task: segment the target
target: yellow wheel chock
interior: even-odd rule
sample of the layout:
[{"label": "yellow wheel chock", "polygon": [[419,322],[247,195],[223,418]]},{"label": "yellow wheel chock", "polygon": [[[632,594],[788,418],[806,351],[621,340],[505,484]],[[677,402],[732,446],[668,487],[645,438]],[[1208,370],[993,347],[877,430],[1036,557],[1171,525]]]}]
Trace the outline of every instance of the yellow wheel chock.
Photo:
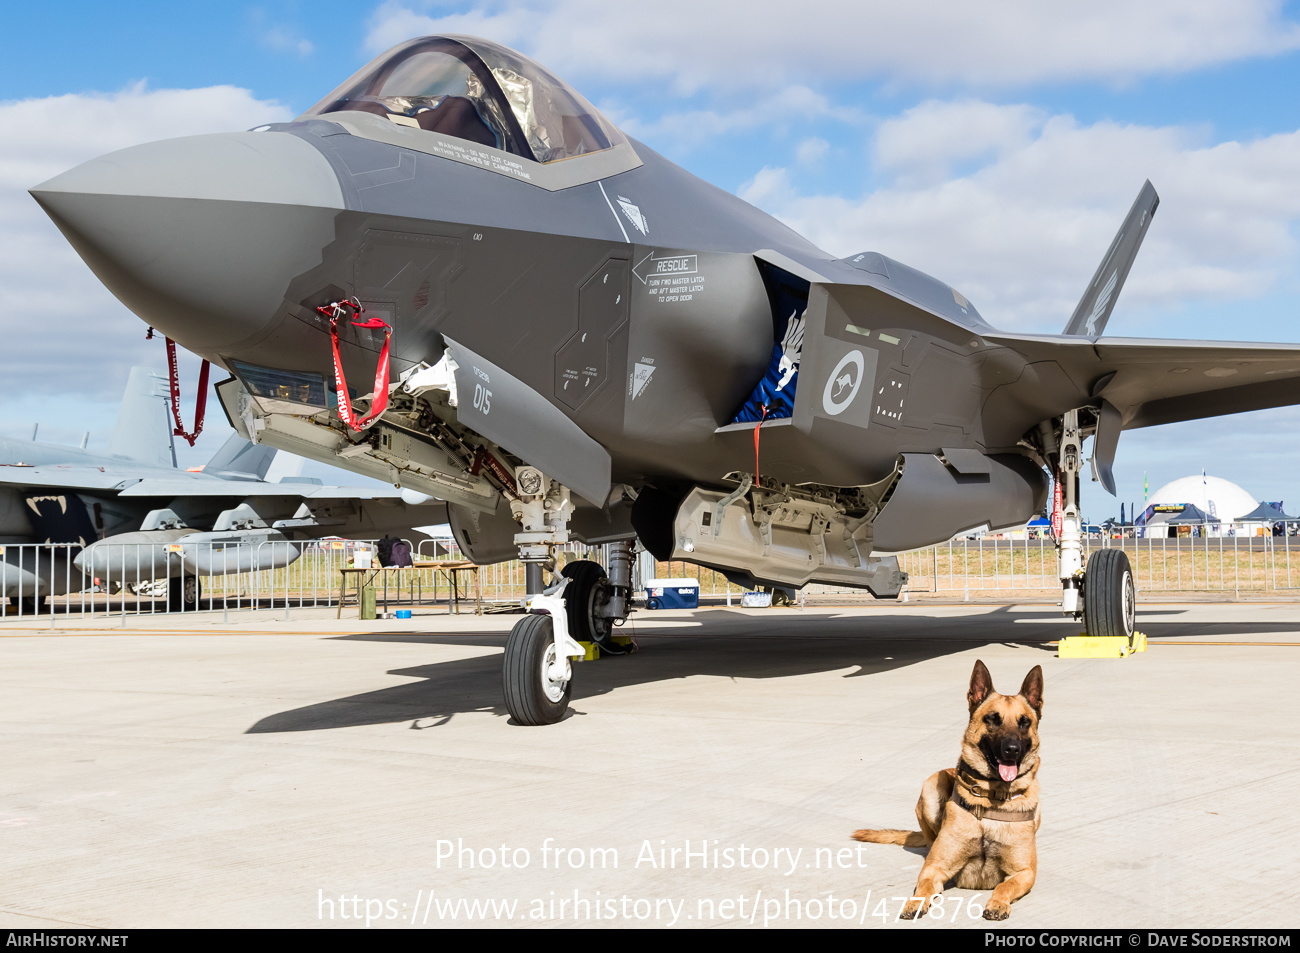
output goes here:
[{"label": "yellow wheel chock", "polygon": [[1147,638],[1145,634],[1135,631],[1130,639],[1120,636],[1090,636],[1085,632],[1073,637],[1062,638],[1058,643],[1058,658],[1124,658],[1136,653],[1147,651]]}]

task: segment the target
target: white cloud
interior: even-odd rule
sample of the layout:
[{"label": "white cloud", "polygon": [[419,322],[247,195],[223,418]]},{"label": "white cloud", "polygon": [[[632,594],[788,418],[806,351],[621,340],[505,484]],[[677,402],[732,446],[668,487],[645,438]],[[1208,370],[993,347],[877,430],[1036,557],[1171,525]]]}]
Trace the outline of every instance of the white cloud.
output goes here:
[{"label": "white cloud", "polygon": [[566,78],[661,79],[684,91],[713,86],[774,88],[815,76],[829,81],[865,78],[932,84],[999,86],[1078,79],[1124,82],[1145,75],[1182,72],[1248,57],[1265,56],[1300,48],[1300,26],[1285,16],[1279,0],[1097,0],[1088,4],[1047,4],[1034,0],[1004,0],[977,4],[947,0],[817,0],[793,7],[785,0],[659,0],[651,7],[594,0],[485,0],[467,11],[439,15],[440,3],[388,0],[374,14],[366,44],[375,53],[415,36],[438,33],[469,33],[521,48]]},{"label": "white cloud", "polygon": [[261,38],[261,42],[272,50],[297,53],[301,57],[306,57],[314,51],[314,45],[308,40],[286,27],[277,26],[266,29]]},{"label": "white cloud", "polygon": [[827,141],[819,137],[812,137],[802,140],[796,151],[796,161],[799,165],[814,167],[819,165],[829,152],[830,146]]},{"label": "white cloud", "polygon": [[292,118],[288,109],[276,103],[257,100],[246,90],[225,86],[186,90],[149,90],[142,83],[117,93],[68,95],[0,103],[0,324],[9,343],[1,366],[9,393],[73,394],[116,402],[131,364],[158,362],[158,341],[143,344],[144,326],[99,283],[26,190],[90,158],[142,142],[178,136],[235,130]]},{"label": "white cloud", "polygon": [[1004,154],[1011,150],[1024,147],[1046,119],[1040,110],[1024,105],[1006,107],[978,101],[947,102],[927,101],[905,112],[902,116],[881,122],[876,133],[873,158],[877,166],[898,176],[901,181],[913,182],[938,181],[948,177],[954,164]]},{"label": "white cloud", "polygon": [[[742,189],[742,197],[774,214],[836,256],[872,249],[911,264],[961,289],[991,322],[1000,327],[1055,331],[1062,327],[1145,178],[1152,179],[1163,200],[1123,295],[1127,306],[1153,306],[1207,299],[1247,298],[1269,288],[1278,276],[1296,267],[1297,243],[1290,230],[1300,217],[1300,133],[1276,135],[1249,142],[1207,143],[1205,130],[1098,123],[1084,127],[1068,116],[1045,116],[1027,107],[958,102],[926,104],[882,125],[874,150],[879,187],[860,196],[802,194],[787,169],[765,168]],[[951,162],[974,159],[977,167],[955,178],[942,175]]]},{"label": "white cloud", "polygon": [[738,108],[726,110],[705,109],[668,112],[651,121],[645,121],[635,115],[622,116],[617,110],[609,110],[608,115],[623,131],[637,139],[652,144],[657,150],[684,152],[703,144],[725,139],[728,135],[763,128],[782,133],[793,124],[830,120],[846,122],[861,121],[854,110],[834,107],[824,96],[804,86],[793,86],[761,96],[757,101]]},{"label": "white cloud", "polygon": [[275,22],[266,9],[255,7],[246,11],[250,31],[256,36],[259,43],[267,49],[282,53],[292,53],[303,59],[314,52],[314,44],[303,36],[301,32],[288,24]]}]

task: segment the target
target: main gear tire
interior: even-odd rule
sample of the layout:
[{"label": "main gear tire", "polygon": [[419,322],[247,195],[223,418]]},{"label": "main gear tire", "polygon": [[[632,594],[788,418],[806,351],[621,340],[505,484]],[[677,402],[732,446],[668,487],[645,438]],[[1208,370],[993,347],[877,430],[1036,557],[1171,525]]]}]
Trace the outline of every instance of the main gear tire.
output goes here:
[{"label": "main gear tire", "polygon": [[564,595],[570,635],[576,640],[594,642],[607,654],[619,654],[619,649],[611,640],[614,625],[611,619],[598,613],[607,604],[612,590],[605,570],[592,560],[573,561],[564,567],[561,574],[570,580],[564,591]]},{"label": "main gear tire", "polygon": [[552,618],[548,615],[529,614],[515,624],[507,640],[503,663],[503,693],[507,709],[517,723],[529,726],[553,724],[563,719],[570,699],[572,678],[557,682],[550,677],[549,669],[555,658],[555,643]]},{"label": "main gear tire", "polygon": [[1087,634],[1091,636],[1120,637],[1131,639],[1135,629],[1135,614],[1136,594],[1135,581],[1127,554],[1119,548],[1107,548],[1093,552],[1087,563],[1084,579],[1084,621]]}]

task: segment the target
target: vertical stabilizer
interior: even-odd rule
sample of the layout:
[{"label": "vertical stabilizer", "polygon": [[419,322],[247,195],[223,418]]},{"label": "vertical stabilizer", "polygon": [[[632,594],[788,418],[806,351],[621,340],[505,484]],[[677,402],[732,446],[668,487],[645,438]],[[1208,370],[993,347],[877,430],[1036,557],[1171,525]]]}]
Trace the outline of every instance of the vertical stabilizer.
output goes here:
[{"label": "vertical stabilizer", "polygon": [[1149,179],[1144,185],[1065,328],[1063,334],[1084,336],[1095,339],[1102,334],[1158,205],[1159,198]]},{"label": "vertical stabilizer", "polygon": [[173,467],[177,466],[170,416],[170,397],[167,378],[148,368],[133,366],[121,403],[110,444],[110,454],[158,466]]}]

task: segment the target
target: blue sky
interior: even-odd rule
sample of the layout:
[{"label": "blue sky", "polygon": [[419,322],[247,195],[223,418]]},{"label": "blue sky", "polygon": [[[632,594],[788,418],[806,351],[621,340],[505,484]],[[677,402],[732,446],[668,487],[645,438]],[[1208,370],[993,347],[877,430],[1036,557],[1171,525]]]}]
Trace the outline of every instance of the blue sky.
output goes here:
[{"label": "blue sky", "polygon": [[[690,170],[782,218],[836,255],[874,249],[930,272],[961,290],[999,328],[1058,332],[1145,177],[1152,179],[1163,201],[1108,330],[1115,335],[1299,342],[1300,244],[1300,5],[1252,0],[1082,4],[913,2],[694,2],[661,0],[651,8],[577,0],[519,0],[447,4],[400,0],[386,3],[8,4],[5,13],[7,48],[0,66],[0,316],[9,335],[0,433],[25,435],[39,418],[43,436],[74,442],[90,429],[92,448],[106,446],[118,396],[131,363],[162,364],[162,346],[98,284],[27,197],[24,189],[92,156],[140,141],[250,126],[297,115],[383,49],[415,34],[456,31],[487,36],[523,50],[568,80],[630,133]],[[1116,466],[1123,501],[1141,500],[1143,472],[1153,487],[1201,469],[1241,484],[1254,496],[1300,504],[1300,410],[1284,409],[1124,434]],[[214,403],[208,432],[185,461],[200,464],[224,436]],[[1118,503],[1090,486],[1084,495],[1091,518],[1117,514]]]}]

